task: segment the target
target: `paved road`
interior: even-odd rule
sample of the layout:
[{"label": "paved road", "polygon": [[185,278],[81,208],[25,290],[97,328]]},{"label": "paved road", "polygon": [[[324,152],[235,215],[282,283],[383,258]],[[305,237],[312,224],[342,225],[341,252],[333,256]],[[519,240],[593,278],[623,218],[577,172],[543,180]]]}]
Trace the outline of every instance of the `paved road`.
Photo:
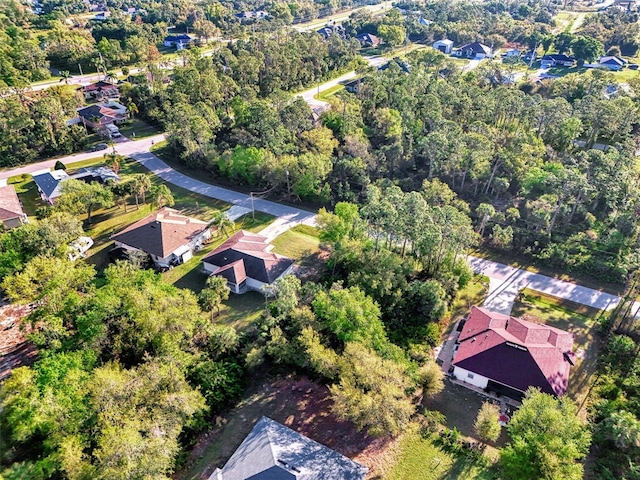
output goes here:
[{"label": "paved road", "polygon": [[[30,173],[53,167],[58,160],[65,164],[82,161],[98,157],[102,157],[104,154],[113,151],[110,149],[94,152],[87,152],[54,158],[44,161],[19,167],[12,169],[0,171],[0,180],[6,179],[12,176]],[[116,152],[125,156],[130,156],[137,152],[148,152],[152,144],[159,142],[164,140],[164,134],[157,135],[134,141],[129,141],[116,144],[115,147]]]},{"label": "paved road", "polygon": [[610,310],[619,302],[620,298],[614,295],[531,272],[495,262],[470,256],[469,262],[473,269],[486,275],[490,278],[489,293],[484,304],[487,309],[506,314],[510,314],[516,297],[521,289],[526,288],[599,309]]},{"label": "paved road", "polygon": [[187,176],[174,170],[156,156],[148,151],[128,154],[133,159],[167,182],[196,193],[232,204],[251,209],[253,205],[256,211],[266,213],[282,219],[287,223],[285,230],[299,223],[313,224],[315,220],[315,213],[262,199],[256,199],[252,201],[249,195],[205,183]]},{"label": "paved road", "polygon": [[[314,98],[314,96],[335,86],[357,77],[356,71],[352,71],[317,86],[296,94],[295,96],[302,97],[309,106],[313,109],[319,107],[323,108],[330,104],[328,102]],[[370,56],[368,57],[363,57],[369,64],[371,66],[378,67],[385,64],[389,61],[387,58],[379,56]]]}]

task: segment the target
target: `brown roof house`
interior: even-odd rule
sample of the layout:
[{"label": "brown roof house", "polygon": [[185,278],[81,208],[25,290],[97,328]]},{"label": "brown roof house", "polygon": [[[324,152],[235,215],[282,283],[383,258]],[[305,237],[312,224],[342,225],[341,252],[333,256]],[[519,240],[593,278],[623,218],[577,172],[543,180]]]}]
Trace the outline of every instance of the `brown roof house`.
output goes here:
[{"label": "brown roof house", "polygon": [[86,127],[96,130],[111,124],[119,124],[127,121],[127,108],[117,102],[111,100],[105,103],[92,105],[78,109],[76,117],[67,122],[67,125],[82,124]]},{"label": "brown roof house", "polygon": [[78,90],[82,92],[86,100],[94,99],[95,100],[100,100],[119,97],[119,91],[117,85],[107,82],[101,80],[97,82],[78,88]]},{"label": "brown roof house", "polygon": [[4,226],[4,228],[9,229],[22,225],[23,223],[27,223],[27,216],[23,211],[21,203],[13,186],[9,185],[7,186],[0,186],[0,224]]},{"label": "brown roof house", "polygon": [[150,215],[129,226],[119,233],[112,236],[116,247],[121,247],[128,250],[139,251],[149,254],[152,260],[159,266],[169,266],[183,263],[192,258],[194,250],[201,248],[205,241],[211,237],[211,230],[206,222],[183,215],[174,209],[163,207]]},{"label": "brown roof house", "polygon": [[256,424],[222,469],[217,468],[208,480],[363,480],[369,469],[333,450],[267,417],[263,416]]},{"label": "brown roof house", "polygon": [[552,327],[523,320],[473,306],[459,336],[459,344],[452,363],[454,368],[453,374],[457,379],[474,386],[498,393],[520,401],[528,387],[538,387],[542,392],[558,396],[563,395],[567,389],[572,356],[573,336],[568,332]]},{"label": "brown roof house", "polygon": [[291,272],[293,268],[294,260],[271,252],[272,247],[265,237],[245,231],[240,231],[214,250],[202,260],[204,272],[210,274],[224,277],[227,281],[231,291],[238,294],[244,293],[248,290],[262,291],[264,286],[271,284],[281,277]]}]

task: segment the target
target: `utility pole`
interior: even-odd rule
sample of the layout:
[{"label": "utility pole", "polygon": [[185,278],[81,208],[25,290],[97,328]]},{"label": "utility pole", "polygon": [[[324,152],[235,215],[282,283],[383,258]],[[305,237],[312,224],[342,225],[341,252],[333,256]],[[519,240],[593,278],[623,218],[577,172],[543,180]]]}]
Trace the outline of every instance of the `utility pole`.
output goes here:
[{"label": "utility pole", "polygon": [[79,70],[81,77],[83,74],[82,68],[80,63],[78,63]]},{"label": "utility pole", "polygon": [[287,175],[287,197],[290,201],[291,199],[291,186],[289,183],[289,170],[285,170],[285,172]]}]

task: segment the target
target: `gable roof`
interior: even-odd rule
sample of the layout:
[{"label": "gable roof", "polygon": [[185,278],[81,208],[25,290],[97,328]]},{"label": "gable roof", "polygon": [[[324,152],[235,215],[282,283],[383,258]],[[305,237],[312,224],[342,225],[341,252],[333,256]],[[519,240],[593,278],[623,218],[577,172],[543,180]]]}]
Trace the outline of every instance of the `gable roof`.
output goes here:
[{"label": "gable roof", "polygon": [[491,48],[479,42],[473,42],[464,46],[460,47],[460,50],[466,51],[467,50],[472,50],[474,53],[479,54],[483,54],[490,55],[491,53]]},{"label": "gable roof", "polygon": [[573,338],[570,333],[547,325],[542,325],[490,311],[486,309],[473,306],[459,338],[459,347],[452,365],[465,369],[524,392],[530,386],[539,387],[543,392],[561,396],[566,392],[571,363],[568,358],[573,347]]},{"label": "gable roof", "polygon": [[368,469],[333,450],[267,417],[263,416],[256,424],[222,469],[217,469],[208,480],[362,480],[367,473]]},{"label": "gable roof", "polygon": [[14,187],[10,184],[5,186],[0,186],[0,222],[24,217],[23,209]]},{"label": "gable roof", "polygon": [[64,170],[55,170],[50,172],[46,172],[33,176],[33,179],[39,189],[49,200],[60,196],[61,192],[60,184],[69,177]]},{"label": "gable roof", "polygon": [[161,258],[165,258],[182,246],[186,245],[196,236],[206,230],[208,223],[181,214],[176,210],[167,207],[163,207],[150,215],[129,226],[119,233],[112,236],[113,240]]},{"label": "gable roof", "polygon": [[558,62],[573,62],[575,58],[562,54],[548,54],[544,56],[543,56],[541,60],[552,60]]},{"label": "gable roof", "polygon": [[111,83],[107,82],[101,80],[97,82],[78,88],[84,92],[98,91],[99,92],[103,90],[110,90],[114,89],[117,90],[118,88],[117,86]]},{"label": "gable roof", "polygon": [[453,46],[454,42],[451,40],[447,38],[443,38],[443,39],[435,41],[433,44],[434,46],[436,45],[440,45]]},{"label": "gable roof", "polygon": [[96,119],[101,123],[108,123],[118,119],[125,119],[125,115],[105,105],[93,105],[79,109],[77,112],[79,116],[93,123],[94,123]]},{"label": "gable roof", "polygon": [[606,64],[622,66],[626,64],[628,62],[627,61],[616,56],[604,56],[599,59],[598,63],[601,64]]},{"label": "gable roof", "polygon": [[373,45],[378,45],[383,42],[382,41],[381,39],[374,35],[369,33],[364,33],[357,35],[355,38],[359,40],[361,42],[367,42],[372,44]]},{"label": "gable roof", "polygon": [[178,35],[170,35],[164,38],[165,43],[166,42],[175,42],[179,43],[190,42],[193,40],[189,35],[184,34],[180,34]]},{"label": "gable roof", "polygon": [[[219,267],[212,274],[216,275],[220,274],[234,283],[239,283],[248,277],[264,283],[272,283],[294,263],[292,259],[270,252],[271,246],[265,237],[242,230],[230,238],[204,258],[202,262]],[[227,269],[235,263],[233,275],[243,280],[235,281],[231,280],[232,273]],[[239,271],[238,262],[242,262],[244,275]]]}]

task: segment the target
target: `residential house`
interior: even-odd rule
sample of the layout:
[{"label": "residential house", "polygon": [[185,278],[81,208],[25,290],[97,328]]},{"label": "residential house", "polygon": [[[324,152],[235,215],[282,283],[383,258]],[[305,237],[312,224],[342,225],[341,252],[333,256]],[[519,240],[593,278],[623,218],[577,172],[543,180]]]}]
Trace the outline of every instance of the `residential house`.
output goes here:
[{"label": "residential house", "polygon": [[514,49],[509,49],[502,53],[502,56],[506,58],[518,58],[521,56],[522,52],[518,49],[512,48]]},{"label": "residential house", "polygon": [[490,57],[492,56],[492,48],[478,42],[474,42],[469,44],[465,45],[454,51],[454,55],[461,57],[472,59],[480,59]]},{"label": "residential house", "polygon": [[268,18],[271,15],[267,11],[261,10],[254,11],[248,11],[240,12],[234,16],[242,23],[247,23],[256,20],[260,20]]},{"label": "residential house", "polygon": [[433,21],[423,18],[425,17],[420,16],[418,19],[418,23],[421,25],[426,26],[430,26],[433,22]]},{"label": "residential house", "polygon": [[213,275],[220,276],[226,279],[232,292],[239,294],[244,293],[248,290],[262,291],[263,287],[273,283],[279,278],[291,272],[293,268],[294,260],[271,252],[272,247],[265,237],[245,231],[240,231],[214,250],[202,260],[204,272]]},{"label": "residential house", "polygon": [[550,68],[558,66],[567,67],[571,67],[575,64],[575,59],[566,55],[562,54],[547,54],[541,58],[540,63],[540,68]]},{"label": "residential house", "polygon": [[375,48],[383,43],[381,39],[374,35],[369,33],[362,33],[355,37],[360,43],[362,47],[371,48]]},{"label": "residential house", "polygon": [[344,86],[345,90],[351,93],[357,94],[359,91],[362,85],[365,81],[365,77],[361,77],[344,84]]},{"label": "residential house", "polygon": [[103,184],[110,180],[117,182],[121,179],[113,170],[105,166],[98,167],[88,167],[79,169],[75,174],[70,176],[63,170],[46,171],[33,174],[33,179],[43,200],[51,204],[55,204],[55,199],[62,194],[62,183],[69,179],[75,179],[87,182],[96,182]]},{"label": "residential house", "polygon": [[628,63],[626,60],[616,56],[603,56],[598,60],[597,67],[606,69],[614,71],[618,71],[625,67]]},{"label": "residential house", "polygon": [[103,81],[99,81],[79,88],[77,89],[82,92],[86,100],[96,100],[100,101],[111,98],[119,98],[119,91],[117,85]]},{"label": "residential house", "polygon": [[333,450],[263,415],[221,470],[217,468],[207,480],[363,480],[369,469]]},{"label": "residential house", "polygon": [[495,392],[520,401],[528,387],[535,387],[546,393],[557,396],[563,395],[567,390],[572,357],[573,335],[560,329],[527,321],[474,306],[462,328],[458,341],[457,349],[452,362],[454,377],[473,386]]},{"label": "residential house", "polygon": [[127,120],[127,108],[115,101],[110,101],[102,104],[98,104],[80,108],[77,111],[77,117],[67,122],[69,125],[82,123],[86,128],[90,128],[96,130],[100,129],[110,124],[120,124]]},{"label": "residential house", "polygon": [[454,42],[449,39],[445,38],[435,42],[432,44],[433,48],[440,51],[445,54],[451,54],[453,49]]},{"label": "residential house", "polygon": [[0,186],[0,223],[5,229],[9,229],[20,226],[28,221],[14,187],[10,184],[5,186]]},{"label": "residential house", "polygon": [[38,190],[43,201],[47,202],[53,205],[55,201],[55,199],[61,195],[61,183],[69,178],[69,175],[63,170],[55,170],[39,173],[33,173],[33,180]]},{"label": "residential house", "polygon": [[345,32],[343,25],[326,25],[326,26],[318,30],[317,29],[317,33],[321,35],[324,39],[328,39],[331,35],[337,35],[343,37]]},{"label": "residential house", "polygon": [[522,57],[522,58],[525,62],[529,62],[534,61],[537,59],[537,52],[534,50],[533,50],[526,52]]},{"label": "residential house", "polygon": [[392,60],[378,67],[378,71],[386,71],[394,62],[404,73],[409,74],[411,71],[411,65],[406,62],[399,57],[394,57]]},{"label": "residential house", "polygon": [[97,13],[92,19],[92,20],[97,21],[105,21],[111,18],[111,12],[107,10]]},{"label": "residential house", "polygon": [[163,43],[164,47],[172,47],[178,49],[176,50],[181,50],[189,46],[194,40],[193,38],[188,35],[184,34],[177,35],[170,35],[164,38]]},{"label": "residential house", "polygon": [[111,237],[116,246],[129,250],[147,253],[158,266],[169,266],[183,263],[192,258],[194,252],[201,248],[205,241],[211,238],[211,230],[206,222],[180,214],[177,210],[164,207],[133,224]]}]

